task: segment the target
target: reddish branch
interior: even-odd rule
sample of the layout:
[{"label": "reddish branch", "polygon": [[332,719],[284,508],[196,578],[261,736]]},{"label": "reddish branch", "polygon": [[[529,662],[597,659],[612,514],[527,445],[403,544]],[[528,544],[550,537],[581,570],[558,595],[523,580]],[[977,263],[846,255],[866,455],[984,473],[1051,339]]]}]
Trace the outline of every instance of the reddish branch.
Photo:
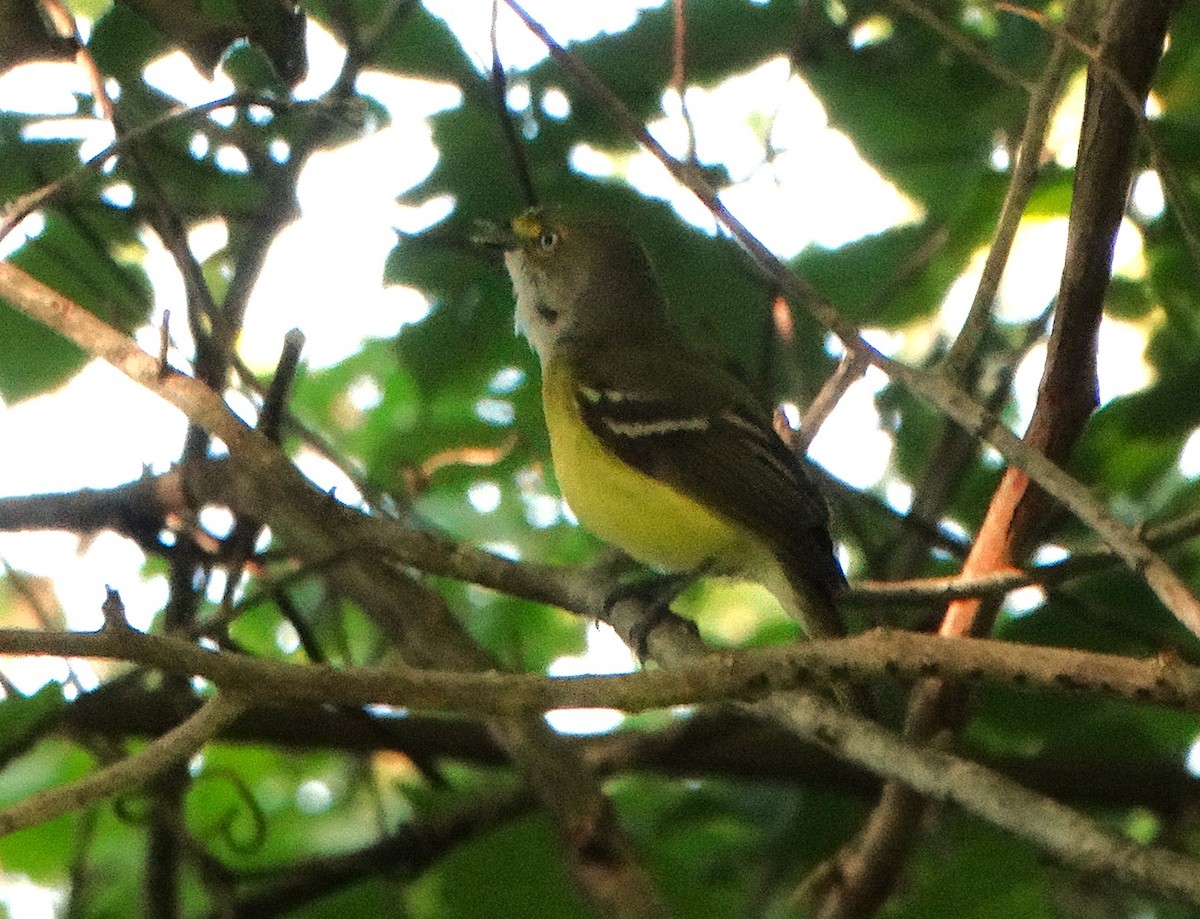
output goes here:
[{"label": "reddish branch", "polygon": [[[1160,57],[1173,0],[1118,0],[1108,7],[1101,29],[1099,61],[1090,68],[1069,223],[1067,248],[1048,353],[1034,414],[1024,440],[1059,465],[1065,463],[1097,403],[1096,354],[1098,331],[1111,270],[1112,252],[1131,181],[1139,118],[1122,95],[1130,90],[1143,102]],[[844,859],[840,883],[827,894],[819,914],[824,919],[872,915],[889,895],[925,807],[912,790],[891,783],[864,830],[856,857]],[[961,573],[971,579],[1006,571],[1022,558],[1056,509],[1052,497],[1031,482],[1025,470],[1010,466],[998,487]],[[991,630],[998,602],[965,597],[951,602],[940,630],[944,636],[981,635]],[[915,693],[909,710],[908,730],[929,737],[944,723],[945,684],[931,682]]]}]

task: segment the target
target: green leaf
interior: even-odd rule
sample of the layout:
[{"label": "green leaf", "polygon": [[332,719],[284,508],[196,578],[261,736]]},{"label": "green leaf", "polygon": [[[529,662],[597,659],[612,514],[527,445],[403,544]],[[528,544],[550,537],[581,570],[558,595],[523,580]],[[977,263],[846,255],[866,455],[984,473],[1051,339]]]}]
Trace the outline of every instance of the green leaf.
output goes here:
[{"label": "green leaf", "polygon": [[7,762],[46,730],[47,726],[57,719],[66,705],[61,686],[51,682],[30,696],[12,695],[0,702],[0,762]]},{"label": "green leaf", "polygon": [[[42,282],[120,330],[129,332],[147,317],[150,308],[149,289],[140,266],[122,263],[116,259],[123,237],[132,234],[125,215],[107,209],[91,208],[72,212],[65,218],[51,213],[43,231],[11,257],[11,261]],[[84,363],[84,354],[76,347],[0,300],[0,394],[9,402],[34,396],[59,384]]]},{"label": "green leaf", "polygon": [[407,2],[398,6],[392,24],[367,51],[372,64],[380,69],[403,76],[451,82],[462,87],[479,86],[483,79],[465,54],[457,39],[444,22],[426,11],[418,2]]}]

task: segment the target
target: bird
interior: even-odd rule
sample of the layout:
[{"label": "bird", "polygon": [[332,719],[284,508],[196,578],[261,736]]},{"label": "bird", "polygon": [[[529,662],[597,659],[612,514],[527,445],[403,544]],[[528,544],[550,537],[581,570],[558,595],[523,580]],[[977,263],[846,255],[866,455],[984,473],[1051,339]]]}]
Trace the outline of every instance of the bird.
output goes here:
[{"label": "bird", "polygon": [[756,582],[766,587],[811,639],[844,635],[836,600],[847,582],[831,545],[827,505],[799,459],[774,430],[773,415],[742,380],[690,344],[673,326],[666,299],[643,246],[627,228],[604,219],[569,216],[542,207],[520,213],[498,239],[515,294],[515,323],[540,359],[543,404],[554,471],[564,498],[579,522],[596,536],[669,577],[723,577]]}]

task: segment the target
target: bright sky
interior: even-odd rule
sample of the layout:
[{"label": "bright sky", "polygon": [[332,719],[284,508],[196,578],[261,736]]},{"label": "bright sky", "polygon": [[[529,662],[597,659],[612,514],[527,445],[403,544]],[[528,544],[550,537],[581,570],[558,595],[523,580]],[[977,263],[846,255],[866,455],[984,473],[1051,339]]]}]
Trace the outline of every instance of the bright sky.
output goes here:
[{"label": "bright sky", "polygon": [[[296,325],[307,334],[306,359],[313,366],[330,366],[355,351],[365,338],[389,337],[426,314],[426,302],[418,292],[380,286],[383,261],[395,242],[395,228],[413,232],[446,216],[451,200],[405,209],[394,198],[429,174],[437,157],[425,118],[460,102],[458,89],[368,71],[358,83],[392,113],[393,125],[336,151],[314,155],[298,187],[303,216],[276,240],[250,306],[241,349],[252,367],[272,366],[284,332]],[[711,88],[687,91],[700,159],[726,165],[737,184],[724,195],[731,209],[778,254],[791,257],[812,241],[831,247],[915,218],[914,207],[862,161],[844,136],[830,129],[820,102],[780,59]],[[184,426],[182,417],[104,365],[92,364],[58,392],[0,410],[0,442],[22,448],[0,451],[0,495],[110,486],[135,478],[145,466],[163,470],[176,456]],[[140,578],[141,553],[115,535],[83,543],[68,534],[0,535],[0,560],[29,573],[53,576],[69,626],[96,629],[105,583],[119,588],[135,624],[144,625],[166,597],[164,581]],[[885,380],[873,371],[853,387],[813,444],[812,457],[857,488],[886,484],[888,497],[902,507],[908,499],[904,483],[881,483],[890,456],[890,437],[880,430],[872,399]],[[1000,295],[1001,316],[1015,321],[1042,311],[1055,289],[1065,238],[1065,220],[1030,222],[1021,231]],[[72,64],[39,64],[18,68],[0,79],[0,109],[70,113],[87,83]],[[582,173],[622,175],[643,193],[670,201],[687,220],[711,230],[711,217],[646,153],[616,163],[598,151],[581,146],[573,162]],[[625,28],[646,4],[628,0],[583,4],[531,0],[525,5],[561,42]],[[1143,329],[1107,319],[1101,335],[1101,390],[1105,399],[1146,385]],[[425,0],[429,10],[447,19],[480,67],[490,60],[490,0]],[[178,53],[154,64],[149,79],[185,104],[226,96],[233,86],[221,76],[210,83]],[[152,323],[156,327],[165,308],[182,315],[184,289],[173,264],[151,233],[145,235],[157,298]],[[328,34],[309,29],[310,73],[297,94],[312,99],[330,87],[341,65],[342,51]],[[502,58],[511,69],[525,68],[544,58],[544,48],[504,10],[498,32]],[[629,656],[597,632],[589,656],[556,664],[556,672],[607,671],[632,667]],[[84,138],[83,158],[111,142],[111,131],[103,123],[58,117],[43,124],[44,134]],[[982,268],[982,252],[945,300],[940,329],[952,332],[960,324]],[[677,97],[669,93],[652,131],[672,152],[683,153],[687,136]],[[872,336],[887,352],[920,360],[935,329]],[[1062,156],[1073,156],[1082,97],[1077,87],[1057,121]],[[1035,348],[1017,377],[1023,418],[1027,418],[1044,354]],[[1138,231],[1126,225],[1118,246],[1118,269],[1136,277],[1141,269]],[[14,662],[4,668],[23,692],[62,675]],[[192,244],[201,259],[223,245],[225,228],[215,223],[194,230]],[[1162,210],[1161,190],[1151,176],[1139,182],[1134,203],[1150,215]],[[774,159],[765,166],[759,125],[773,118]],[[219,152],[226,169],[245,168],[237,150]],[[1186,457],[1190,474],[1200,471],[1200,440]],[[329,470],[311,473],[325,486],[340,484]],[[158,334],[149,328],[138,339],[153,351]],[[563,96],[550,101],[567,112]],[[581,727],[559,719],[564,730]],[[24,228],[36,232],[36,216]],[[490,511],[485,497],[477,510]]]}]

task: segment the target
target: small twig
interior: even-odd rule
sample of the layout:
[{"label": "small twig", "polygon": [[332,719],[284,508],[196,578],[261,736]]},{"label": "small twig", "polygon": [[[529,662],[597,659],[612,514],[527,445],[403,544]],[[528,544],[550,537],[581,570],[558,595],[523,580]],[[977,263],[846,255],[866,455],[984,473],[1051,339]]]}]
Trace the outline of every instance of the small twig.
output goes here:
[{"label": "small twig", "polygon": [[285,334],[283,346],[274,375],[268,388],[258,420],[258,429],[273,442],[280,443],[280,422],[286,411],[290,391],[299,367],[300,356],[305,342],[305,336],[300,329],[294,328]]},{"label": "small twig", "polygon": [[697,163],[695,126],[687,106],[686,97],[687,82],[686,77],[686,20],[684,0],[672,0],[673,30],[672,63],[672,75],[670,84],[675,88],[679,99],[681,115],[686,126],[688,141],[684,158],[686,162]]},{"label": "small twig", "polygon": [[[962,379],[968,365],[973,361],[990,322],[994,303],[1022,217],[1036,185],[1046,134],[1065,70],[1069,46],[1065,42],[1056,40],[1038,83],[1033,87],[1022,135],[1017,149],[1016,162],[1007,186],[996,229],[977,288],[962,328],[945,359],[946,370]],[[890,0],[895,3],[910,0]]]},{"label": "small twig", "polygon": [[104,119],[112,121],[112,105],[104,86],[104,81],[87,45],[83,40],[74,16],[70,10],[59,0],[40,0],[41,6],[50,16],[60,34],[68,35],[76,48],[75,59],[76,63],[85,73],[95,101]]},{"label": "small twig", "polygon": [[112,157],[125,152],[127,148],[141,141],[158,129],[175,121],[208,114],[221,108],[254,103],[278,107],[279,102],[239,93],[193,107],[179,107],[166,112],[133,129],[127,131],[106,148],[50,183],[17,198],[6,207],[0,220],[0,242],[25,218],[38,209],[51,203],[71,185],[88,176]]},{"label": "small twig", "polygon": [[1006,66],[961,32],[939,18],[927,7],[913,0],[889,0],[891,5],[928,26],[936,32],[952,47],[981,66],[1002,82],[1032,93],[1036,87],[1031,81]]},{"label": "small twig", "polygon": [[141,785],[190,756],[237,718],[246,709],[242,704],[223,695],[216,695],[208,701],[192,716],[136,753],[74,783],[32,794],[15,804],[0,812],[0,837],[52,820],[59,816],[87,807],[109,797]]},{"label": "small twig", "polygon": [[509,151],[513,168],[525,202],[529,207],[538,204],[538,196],[534,186],[524,145],[517,131],[508,103],[508,86],[507,75],[499,55],[497,30],[499,9],[499,0],[493,0],[490,36],[492,57],[489,81],[492,91],[493,104]]},{"label": "small twig", "polygon": [[863,376],[869,365],[868,361],[861,355],[856,352],[847,352],[809,405],[801,420],[800,425],[790,445],[796,454],[803,455],[817,435],[821,427],[850,387]]},{"label": "small twig", "polygon": [[161,323],[159,329],[159,354],[160,378],[169,374],[171,369],[168,362],[168,357],[170,342],[170,332],[169,328],[171,315],[169,309],[164,309]]},{"label": "small twig", "polygon": [[129,626],[124,605],[119,592],[110,586],[106,585],[106,597],[101,606],[105,629],[118,631],[129,630]]},{"label": "small twig", "polygon": [[1098,48],[1083,41],[1068,28],[1050,19],[1039,11],[1001,0],[997,0],[996,8],[1030,20],[1072,46],[1086,57],[1099,75],[1113,86],[1138,124],[1139,131],[1149,147],[1152,166],[1159,175],[1171,211],[1178,224],[1194,266],[1200,266],[1200,232],[1197,228],[1191,205],[1176,171],[1160,142],[1155,124],[1148,118],[1136,94],[1117,70],[1101,58]]}]

